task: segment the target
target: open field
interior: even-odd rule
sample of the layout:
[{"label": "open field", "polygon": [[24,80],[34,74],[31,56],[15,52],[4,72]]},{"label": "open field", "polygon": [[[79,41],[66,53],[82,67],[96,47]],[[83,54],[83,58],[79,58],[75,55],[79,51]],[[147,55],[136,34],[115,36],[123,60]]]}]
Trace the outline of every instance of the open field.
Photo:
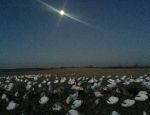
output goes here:
[{"label": "open field", "polygon": [[[62,69],[54,69],[48,70],[30,71],[8,72],[1,72],[0,75],[0,115],[110,115],[112,111],[116,111],[120,114],[111,114],[114,115],[150,115],[150,73],[150,69],[111,69],[89,68],[64,68]],[[68,113],[72,107],[74,100],[80,100],[83,102],[80,107],[73,109],[78,111],[81,114],[75,113]],[[146,96],[149,97],[143,101],[138,101],[134,99],[140,91],[145,91],[147,92]],[[136,103],[129,107],[121,107],[122,103],[127,99],[135,100]],[[112,96],[116,97],[119,99],[116,103],[108,104],[108,99]],[[12,100],[16,105],[15,110],[7,110],[7,108]],[[57,101],[61,104],[56,103],[63,108],[57,111],[52,108]],[[40,104],[39,100],[45,96],[49,99],[45,104]],[[67,105],[66,101],[67,98],[71,99]],[[99,96],[95,95],[95,91],[101,94]],[[99,103],[96,104],[95,101],[99,98]],[[12,89],[8,90],[11,85]],[[144,86],[144,83],[149,84]],[[120,82],[117,81],[118,78]],[[15,94],[18,92],[18,95]],[[6,96],[5,98],[4,93]],[[142,113],[145,112],[145,114]]]},{"label": "open field", "polygon": [[138,69],[140,68],[136,69],[109,69],[93,68],[65,68],[61,69],[54,69],[46,70],[32,71],[28,71],[12,72],[2,72],[1,71],[0,76],[4,76],[19,75],[37,74],[55,74],[61,77],[67,75],[65,74],[69,74],[76,73],[75,76],[82,77],[92,77],[96,75],[97,77],[110,75],[114,76],[118,75],[121,76],[125,75],[130,76],[132,75],[134,77],[146,74],[149,74],[150,76],[150,68],[142,69],[144,68]]}]

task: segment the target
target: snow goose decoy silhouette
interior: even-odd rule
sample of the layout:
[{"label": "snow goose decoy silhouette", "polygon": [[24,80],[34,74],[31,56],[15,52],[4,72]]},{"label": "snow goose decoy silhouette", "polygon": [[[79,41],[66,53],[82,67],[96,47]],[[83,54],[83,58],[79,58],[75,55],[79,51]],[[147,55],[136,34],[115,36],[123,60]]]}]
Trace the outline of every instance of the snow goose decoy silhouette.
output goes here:
[{"label": "snow goose decoy silhouette", "polygon": [[115,111],[111,111],[113,112],[109,115],[121,115],[117,112]]},{"label": "snow goose decoy silhouette", "polygon": [[54,82],[55,84],[59,82],[59,80],[54,80]]},{"label": "snow goose decoy silhouette", "polygon": [[72,99],[71,96],[72,94],[69,96],[68,97],[66,100],[66,103],[69,104]]},{"label": "snow goose decoy silhouette", "polygon": [[10,91],[12,88],[13,90],[14,84],[15,83],[11,83],[7,86],[6,91]]},{"label": "snow goose decoy silhouette", "polygon": [[39,101],[40,104],[44,104],[48,102],[49,98],[45,96],[43,96]]},{"label": "snow goose decoy silhouette", "polygon": [[104,95],[99,91],[97,89],[95,92],[94,90],[94,94],[96,97],[100,97]]},{"label": "snow goose decoy silhouette", "polygon": [[117,82],[115,83],[120,83],[122,81],[119,79],[114,80]]},{"label": "snow goose decoy silhouette", "polygon": [[29,89],[33,86],[31,85],[27,85],[26,88],[26,90],[31,90]]},{"label": "snow goose decoy silhouette", "polygon": [[19,93],[17,91],[14,95],[15,97],[19,97]]},{"label": "snow goose decoy silhouette", "polygon": [[135,101],[130,99],[126,99],[121,105],[123,107],[130,107],[134,105],[135,103]]},{"label": "snow goose decoy silhouette", "polygon": [[40,88],[43,86],[40,84],[37,86]]},{"label": "snow goose decoy silhouette", "polygon": [[3,100],[7,98],[7,95],[4,93],[1,97],[2,101]]},{"label": "snow goose decoy silhouette", "polygon": [[73,84],[75,83],[75,79],[70,78],[68,82],[68,84],[72,85]]},{"label": "snow goose decoy silhouette", "polygon": [[70,95],[73,100],[79,99],[78,98],[78,96],[79,94],[77,90],[75,93]]},{"label": "snow goose decoy silhouette", "polygon": [[114,104],[118,102],[119,98],[117,97],[111,96],[107,101],[108,104]]},{"label": "snow goose decoy silhouette", "polygon": [[41,83],[44,84],[48,81],[45,80]]},{"label": "snow goose decoy silhouette", "polygon": [[76,108],[80,107],[83,102],[82,100],[75,100],[71,106],[72,109],[76,109]]},{"label": "snow goose decoy silhouette", "polygon": [[142,93],[138,94],[135,98],[136,101],[144,101],[149,98],[148,97],[146,94],[140,94]]},{"label": "snow goose decoy silhouette", "polygon": [[81,77],[80,77],[76,80],[79,81],[83,78]]},{"label": "snow goose decoy silhouette", "polygon": [[100,101],[99,97],[98,99],[95,100],[95,104],[98,105]]},{"label": "snow goose decoy silhouette", "polygon": [[5,108],[8,110],[13,110],[18,106],[20,105],[12,101],[10,103],[9,101],[9,105]]},{"label": "snow goose decoy silhouette", "polygon": [[81,88],[81,87],[74,85],[71,87],[71,89],[76,90],[80,90]]},{"label": "snow goose decoy silhouette", "polygon": [[148,94],[147,91],[141,91],[137,94],[143,94],[147,95]]},{"label": "snow goose decoy silhouette", "polygon": [[47,84],[48,85],[52,84],[51,83],[50,80]]},{"label": "snow goose decoy silhouette", "polygon": [[89,80],[88,83],[94,83],[94,79],[96,78],[93,78]]},{"label": "snow goose decoy silhouette", "polygon": [[60,83],[64,83],[66,80],[65,76],[64,78],[63,76],[60,81]]},{"label": "snow goose decoy silhouette", "polygon": [[53,105],[52,109],[55,111],[58,111],[62,109],[62,104],[58,102],[57,102]]},{"label": "snow goose decoy silhouette", "polygon": [[71,109],[71,111],[70,109],[66,115],[80,115],[80,114],[77,110]]}]

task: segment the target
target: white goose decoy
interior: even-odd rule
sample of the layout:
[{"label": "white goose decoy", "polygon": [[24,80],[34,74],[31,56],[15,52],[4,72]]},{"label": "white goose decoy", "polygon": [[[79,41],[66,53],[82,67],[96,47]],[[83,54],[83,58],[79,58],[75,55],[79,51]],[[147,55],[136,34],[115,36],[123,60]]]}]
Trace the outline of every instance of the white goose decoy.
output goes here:
[{"label": "white goose decoy", "polygon": [[52,109],[55,111],[58,111],[62,109],[62,104],[58,102],[57,102],[53,105]]},{"label": "white goose decoy", "polygon": [[97,87],[100,87],[102,83],[101,81],[97,83]]},{"label": "white goose decoy", "polygon": [[26,90],[28,90],[33,86],[31,85],[27,85],[26,88]]},{"label": "white goose decoy", "polygon": [[48,87],[48,91],[51,91],[52,90],[52,86],[50,84]]},{"label": "white goose decoy", "polygon": [[37,81],[38,79],[38,77],[36,75],[34,78],[34,81]]},{"label": "white goose decoy", "polygon": [[78,99],[79,92],[78,94],[78,92],[74,92],[76,93],[69,95],[72,97],[70,98],[74,100]]},{"label": "white goose decoy", "polygon": [[83,78],[81,77],[80,77],[76,80],[79,81]]},{"label": "white goose decoy", "polygon": [[94,90],[94,94],[96,97],[100,97],[103,96],[101,92],[96,90],[95,92]]},{"label": "white goose decoy", "polygon": [[47,84],[48,85],[52,84],[51,83],[50,80]]},{"label": "white goose decoy", "polygon": [[80,90],[81,88],[81,87],[74,85],[71,87],[71,89],[76,90]]},{"label": "white goose decoy", "polygon": [[93,78],[89,80],[88,83],[94,83],[94,78]]},{"label": "white goose decoy", "polygon": [[40,88],[43,86],[40,84],[37,86]]},{"label": "white goose decoy", "polygon": [[62,79],[61,77],[60,83],[64,83],[66,80],[66,78],[64,76]]},{"label": "white goose decoy", "polygon": [[44,84],[48,81],[45,80],[41,83]]},{"label": "white goose decoy", "polygon": [[27,85],[30,85],[31,83],[31,81],[29,81],[28,80]]},{"label": "white goose decoy", "polygon": [[141,84],[145,86],[149,83],[145,80],[143,80]]},{"label": "white goose decoy", "polygon": [[100,78],[99,81],[103,81],[103,78]]},{"label": "white goose decoy", "polygon": [[75,100],[71,106],[72,109],[76,109],[76,108],[80,107],[83,102],[82,100]]},{"label": "white goose decoy", "polygon": [[115,111],[111,111],[113,112],[109,115],[121,115],[117,112]]},{"label": "white goose decoy", "polygon": [[124,76],[120,78],[122,80],[126,80],[124,79],[128,76]]},{"label": "white goose decoy", "polygon": [[126,81],[122,84],[127,85],[131,84],[130,83],[129,81]]},{"label": "white goose decoy", "polygon": [[143,94],[147,95],[148,94],[147,91],[141,91],[137,94]]},{"label": "white goose decoy", "polygon": [[148,114],[144,111],[143,110],[143,115],[147,115]]},{"label": "white goose decoy", "polygon": [[75,79],[70,78],[68,82],[68,84],[72,85],[73,84],[75,83]]},{"label": "white goose decoy", "polygon": [[114,80],[117,82],[115,83],[120,83],[122,81],[119,79]]},{"label": "white goose decoy", "polygon": [[114,81],[116,80],[111,79],[108,79],[107,82],[111,84],[116,82]]},{"label": "white goose decoy", "polygon": [[39,101],[40,104],[44,104],[48,102],[49,98],[45,96],[43,96]]},{"label": "white goose decoy", "polygon": [[134,105],[135,103],[135,101],[130,99],[126,99],[121,105],[123,107],[130,107]]},{"label": "white goose decoy", "polygon": [[118,102],[119,98],[117,97],[111,96],[107,101],[108,104],[114,104]]},{"label": "white goose decoy", "polygon": [[131,83],[135,81],[134,79],[130,79],[131,80],[127,81]]},{"label": "white goose decoy", "polygon": [[6,99],[7,97],[6,93],[5,95],[4,93],[1,97],[2,100]]},{"label": "white goose decoy", "polygon": [[95,104],[98,105],[100,101],[99,97],[98,99],[95,100]]},{"label": "white goose decoy", "polygon": [[19,95],[19,93],[17,92],[13,95],[16,97],[20,96]]},{"label": "white goose decoy", "polygon": [[12,101],[8,103],[10,104],[5,108],[8,110],[14,110],[19,104],[16,103]]},{"label": "white goose decoy", "polygon": [[29,80],[25,79],[24,82],[27,82]]},{"label": "white goose decoy", "polygon": [[13,90],[14,84],[15,83],[11,83],[7,86],[6,91],[10,91],[12,88]]},{"label": "white goose decoy", "polygon": [[66,98],[66,103],[69,104],[72,99],[71,96],[72,95],[68,96],[67,100]]},{"label": "white goose decoy", "polygon": [[150,79],[150,77],[146,77],[145,79],[149,81]]},{"label": "white goose decoy", "polygon": [[59,80],[54,80],[54,82],[55,84],[59,82]]},{"label": "white goose decoy", "polygon": [[149,80],[145,86],[147,89],[150,89],[150,82]]},{"label": "white goose decoy", "polygon": [[32,86],[33,84],[33,86],[37,84],[37,81],[34,81],[36,82],[33,82]]},{"label": "white goose decoy", "polygon": [[24,94],[23,98],[26,99],[28,98],[28,95],[26,94]]},{"label": "white goose decoy", "polygon": [[138,94],[135,98],[136,101],[144,101],[149,98],[148,97],[146,94]]},{"label": "white goose decoy", "polygon": [[71,111],[70,109],[66,115],[80,115],[80,114],[77,110],[71,109]]}]

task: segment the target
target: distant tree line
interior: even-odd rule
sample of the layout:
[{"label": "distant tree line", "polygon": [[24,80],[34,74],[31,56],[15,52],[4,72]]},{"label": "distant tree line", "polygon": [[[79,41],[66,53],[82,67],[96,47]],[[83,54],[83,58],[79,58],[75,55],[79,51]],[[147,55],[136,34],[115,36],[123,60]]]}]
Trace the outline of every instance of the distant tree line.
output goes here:
[{"label": "distant tree line", "polygon": [[96,66],[98,67],[95,67],[92,65],[81,67],[73,67],[75,66],[67,67],[63,66],[59,67],[55,67],[45,68],[24,68],[10,69],[0,69],[0,72],[13,72],[28,71],[33,71],[48,70],[57,69],[72,68],[96,68],[107,69],[111,68],[109,69],[113,68],[111,69],[127,69],[125,68],[129,69],[132,68],[130,69],[135,68],[150,68],[150,66],[144,65],[146,66],[140,66],[137,64],[136,64],[129,66],[127,66],[123,65],[125,66],[121,65],[113,66],[100,67]]}]

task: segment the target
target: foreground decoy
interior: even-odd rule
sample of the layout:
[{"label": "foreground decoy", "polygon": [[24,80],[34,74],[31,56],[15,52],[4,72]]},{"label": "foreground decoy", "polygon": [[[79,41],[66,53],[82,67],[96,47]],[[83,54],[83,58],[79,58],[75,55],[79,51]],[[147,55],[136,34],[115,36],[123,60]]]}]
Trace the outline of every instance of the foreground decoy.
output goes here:
[{"label": "foreground decoy", "polygon": [[115,111],[111,111],[113,112],[109,115],[121,115],[117,112]]},{"label": "foreground decoy", "polygon": [[66,103],[69,104],[72,99],[71,96],[72,95],[68,96],[67,100],[66,98]]},{"label": "foreground decoy", "polygon": [[43,96],[39,101],[40,104],[44,104],[48,102],[49,98],[45,96]]},{"label": "foreground decoy", "polygon": [[72,109],[76,109],[76,108],[80,107],[83,102],[82,100],[75,100],[71,106]]},{"label": "foreground decoy", "polygon": [[114,104],[118,102],[119,98],[117,97],[111,96],[107,101],[108,104]]},{"label": "foreground decoy", "polygon": [[148,96],[145,94],[140,94],[142,93],[138,94],[135,98],[136,101],[144,101],[148,99]]},{"label": "foreground decoy", "polygon": [[104,95],[99,91],[97,89],[95,92],[94,90],[94,94],[96,97],[100,97]]},{"label": "foreground decoy", "polygon": [[99,97],[98,99],[95,100],[95,104],[98,105],[100,101]]},{"label": "foreground decoy", "polygon": [[8,110],[13,110],[18,106],[20,105],[12,101],[10,103],[9,101],[9,105],[5,108]]},{"label": "foreground decoy", "polygon": [[7,96],[4,92],[4,94],[2,94],[1,99],[3,100],[7,98]]},{"label": "foreground decoy", "polygon": [[141,91],[137,94],[143,94],[147,95],[148,94],[147,91]]},{"label": "foreground decoy", "polygon": [[53,105],[52,109],[55,111],[58,111],[62,109],[62,104],[58,102],[57,102]]},{"label": "foreground decoy", "polygon": [[130,107],[134,105],[135,103],[135,101],[130,99],[126,99],[121,105],[123,107]]},{"label": "foreground decoy", "polygon": [[66,115],[79,115],[81,114],[77,111],[78,110],[70,109]]}]

